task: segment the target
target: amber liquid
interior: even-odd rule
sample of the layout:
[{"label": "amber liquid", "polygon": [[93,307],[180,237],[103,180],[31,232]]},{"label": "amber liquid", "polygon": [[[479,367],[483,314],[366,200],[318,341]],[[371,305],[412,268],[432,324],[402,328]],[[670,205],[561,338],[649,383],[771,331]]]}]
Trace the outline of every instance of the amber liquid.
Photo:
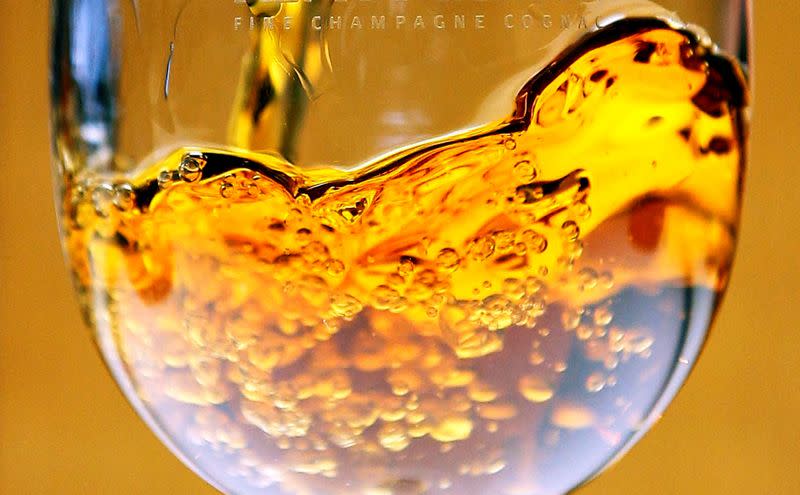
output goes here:
[{"label": "amber liquid", "polygon": [[215,149],[181,149],[126,176],[85,173],[68,179],[63,210],[65,240],[86,312],[109,364],[146,419],[197,470],[223,490],[238,494],[561,494],[577,486],[622,452],[661,412],[695,360],[728,275],[735,242],[744,147],[746,92],[738,66],[699,43],[694,35],[653,20],[631,20],[601,30],[568,51],[520,91],[508,120],[401,150],[351,171],[297,168],[275,156]]}]

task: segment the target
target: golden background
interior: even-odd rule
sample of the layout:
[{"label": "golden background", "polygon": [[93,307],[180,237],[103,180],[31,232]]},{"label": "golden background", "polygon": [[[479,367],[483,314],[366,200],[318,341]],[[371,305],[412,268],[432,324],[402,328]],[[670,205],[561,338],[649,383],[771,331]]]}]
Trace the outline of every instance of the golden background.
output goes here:
[{"label": "golden background", "polygon": [[[81,322],[58,245],[50,181],[47,80],[47,3],[43,0],[33,2],[0,0],[0,319],[0,494],[150,494],[210,494],[214,493],[167,452],[131,410],[105,370]],[[800,2],[771,0],[756,2],[756,100],[752,148],[740,247],[730,290],[706,352],[687,385],[659,425],[617,466],[582,491],[581,495],[646,493],[655,494],[800,494],[800,310],[800,116],[800,51],[796,50]]]}]

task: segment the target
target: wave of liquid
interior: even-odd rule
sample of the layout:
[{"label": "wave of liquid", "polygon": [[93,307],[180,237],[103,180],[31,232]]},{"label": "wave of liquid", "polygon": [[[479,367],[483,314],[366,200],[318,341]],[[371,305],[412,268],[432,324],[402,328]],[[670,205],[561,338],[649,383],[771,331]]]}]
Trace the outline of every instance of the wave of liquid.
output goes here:
[{"label": "wave of liquid", "polygon": [[200,473],[223,490],[239,494],[561,494],[589,478],[628,446],[665,406],[695,360],[727,277],[735,241],[743,150],[744,84],[737,66],[699,43],[694,35],[653,20],[627,20],[589,36],[537,76],[518,94],[516,111],[506,122],[400,151],[358,171],[300,170],[272,156],[184,148],[132,177],[81,176],[69,183],[64,207],[65,239],[84,304],[108,362],[145,416]]}]

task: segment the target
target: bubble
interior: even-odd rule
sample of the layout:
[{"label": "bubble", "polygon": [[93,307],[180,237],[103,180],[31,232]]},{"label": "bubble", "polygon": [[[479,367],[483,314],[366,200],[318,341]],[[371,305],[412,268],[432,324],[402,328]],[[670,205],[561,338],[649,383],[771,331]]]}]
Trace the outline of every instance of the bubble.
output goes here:
[{"label": "bubble", "polygon": [[602,391],[606,385],[606,378],[602,373],[596,372],[588,376],[585,383],[585,387],[588,392],[595,393]]},{"label": "bubble", "polygon": [[326,245],[318,241],[313,241],[306,245],[303,250],[303,256],[310,264],[326,262],[330,257],[329,249]]},{"label": "bubble", "polygon": [[131,184],[125,183],[117,184],[114,188],[114,197],[113,201],[115,206],[122,211],[130,211],[135,205],[135,193]]},{"label": "bubble", "polygon": [[599,274],[598,281],[598,285],[605,289],[609,289],[613,287],[614,283],[613,274],[609,271],[605,271]]},{"label": "bubble", "polygon": [[229,199],[233,197],[235,193],[234,186],[231,182],[224,181],[220,184],[219,191],[220,195],[224,198]]},{"label": "bubble", "polygon": [[590,207],[585,201],[580,201],[573,204],[571,208],[571,212],[574,217],[583,220],[588,220],[591,216],[592,211]]},{"label": "bubble", "polygon": [[602,306],[595,308],[593,316],[594,323],[600,326],[606,326],[610,324],[613,319],[613,313],[608,306]]},{"label": "bubble", "polygon": [[439,253],[436,259],[436,262],[439,269],[444,272],[452,272],[456,270],[460,262],[460,258],[458,254],[454,249],[448,248],[444,248]]},{"label": "bubble", "polygon": [[565,330],[575,330],[579,325],[581,321],[584,312],[583,308],[570,308],[564,310],[562,314],[562,324]]},{"label": "bubble", "polygon": [[537,403],[541,403],[549,401],[553,397],[554,392],[551,386],[544,380],[540,377],[535,375],[527,375],[520,378],[518,385],[518,390],[523,397],[530,402]]},{"label": "bubble", "polygon": [[178,174],[181,179],[186,182],[194,182],[198,180],[202,177],[202,169],[204,168],[206,161],[202,154],[190,153],[192,154],[185,154],[182,159],[178,169]]},{"label": "bubble", "polygon": [[405,449],[409,446],[411,441],[407,434],[406,430],[401,425],[389,423],[382,426],[378,432],[378,439],[381,445],[386,449],[393,452],[399,452]]},{"label": "bubble", "polygon": [[339,294],[331,297],[331,309],[335,315],[348,319],[354,318],[362,309],[362,304],[353,296],[346,294]]},{"label": "bubble", "polygon": [[326,266],[328,274],[335,276],[341,275],[345,271],[345,266],[343,262],[336,259],[332,259],[328,261]]},{"label": "bubble", "polygon": [[101,184],[92,191],[92,204],[97,215],[101,217],[108,217],[111,213],[111,209],[114,203],[115,192],[113,187],[109,184]]},{"label": "bubble", "polygon": [[514,167],[514,172],[519,179],[524,182],[531,182],[536,179],[538,175],[538,171],[534,165],[528,160],[523,160],[516,163]]},{"label": "bubble", "polygon": [[585,341],[591,338],[593,334],[593,328],[587,325],[578,325],[576,329],[575,328],[577,338],[580,340]]},{"label": "bubble", "polygon": [[493,238],[489,236],[485,237],[480,237],[472,241],[469,245],[468,252],[473,259],[477,261],[482,261],[487,259],[493,255],[495,250],[495,242]]},{"label": "bubble", "polygon": [[532,230],[525,230],[522,234],[522,241],[529,247],[532,252],[537,253],[542,253],[546,250],[548,246],[548,242],[546,237]]},{"label": "bubble", "polygon": [[527,295],[531,295],[540,293],[545,289],[545,285],[539,278],[533,277],[527,277],[525,283],[525,291]]},{"label": "bubble", "polygon": [[578,240],[580,233],[580,229],[577,224],[577,223],[571,220],[568,220],[563,223],[561,227],[564,237],[569,241],[574,241]]},{"label": "bubble", "polygon": [[595,421],[594,413],[589,409],[584,406],[573,404],[559,404],[553,411],[551,415],[551,423],[556,426],[561,428],[573,430],[582,429],[592,426]]},{"label": "bubble", "polygon": [[537,366],[542,364],[545,360],[545,358],[543,354],[537,350],[535,350],[530,354],[529,359],[529,363],[532,365]]},{"label": "bubble", "polygon": [[498,396],[498,392],[489,385],[483,382],[477,381],[473,381],[468,388],[468,396],[472,401],[484,403],[494,401]]},{"label": "bubble", "polygon": [[397,270],[398,274],[404,277],[408,276],[413,273],[415,266],[413,258],[406,256],[402,256]]},{"label": "bubble", "polygon": [[581,269],[578,275],[578,282],[580,290],[584,291],[593,289],[597,286],[598,282],[598,275],[596,271],[591,268],[588,267]]},{"label": "bubble", "polygon": [[247,195],[251,198],[257,197],[260,193],[260,189],[256,183],[251,181],[242,181],[241,186]]},{"label": "bubble", "polygon": [[511,232],[505,231],[501,231],[493,234],[495,242],[495,248],[498,253],[504,253],[509,252],[513,248],[515,243],[514,234]]},{"label": "bubble", "polygon": [[164,170],[159,173],[157,178],[157,182],[160,188],[163,189],[169,187],[170,184],[175,181],[174,173],[172,171]]},{"label": "bubble", "polygon": [[495,474],[503,470],[506,466],[506,462],[502,459],[498,459],[487,466],[485,472],[490,475]]},{"label": "bubble", "polygon": [[515,150],[517,146],[517,142],[513,138],[509,137],[505,139],[503,143],[506,149],[512,151],[510,150]]},{"label": "bubble", "polygon": [[484,312],[481,318],[481,323],[491,330],[495,330],[507,328],[519,322],[521,315],[518,306],[515,304],[504,295],[500,294],[494,294],[482,300],[482,308]]},{"label": "bubble", "polygon": [[398,291],[386,285],[380,285],[374,289],[372,296],[373,296],[373,305],[376,309],[385,310],[392,308],[400,301],[401,297]]},{"label": "bubble", "polygon": [[295,236],[297,243],[301,246],[306,246],[310,242],[312,233],[310,229],[306,228],[301,228],[296,231]]}]

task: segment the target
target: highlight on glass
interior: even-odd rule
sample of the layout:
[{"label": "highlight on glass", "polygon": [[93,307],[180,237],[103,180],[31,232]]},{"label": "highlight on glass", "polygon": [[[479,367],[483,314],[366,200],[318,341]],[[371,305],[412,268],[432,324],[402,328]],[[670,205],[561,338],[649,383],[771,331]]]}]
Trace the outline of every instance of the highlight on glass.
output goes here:
[{"label": "highlight on glass", "polygon": [[591,479],[630,448],[664,411],[695,363],[727,284],[737,238],[743,173],[747,154],[749,4],[734,0],[492,0],[52,0],[52,121],[56,194],[62,240],[80,304],[107,366],[137,412],[173,453],[210,484],[228,495],[563,495]]}]

